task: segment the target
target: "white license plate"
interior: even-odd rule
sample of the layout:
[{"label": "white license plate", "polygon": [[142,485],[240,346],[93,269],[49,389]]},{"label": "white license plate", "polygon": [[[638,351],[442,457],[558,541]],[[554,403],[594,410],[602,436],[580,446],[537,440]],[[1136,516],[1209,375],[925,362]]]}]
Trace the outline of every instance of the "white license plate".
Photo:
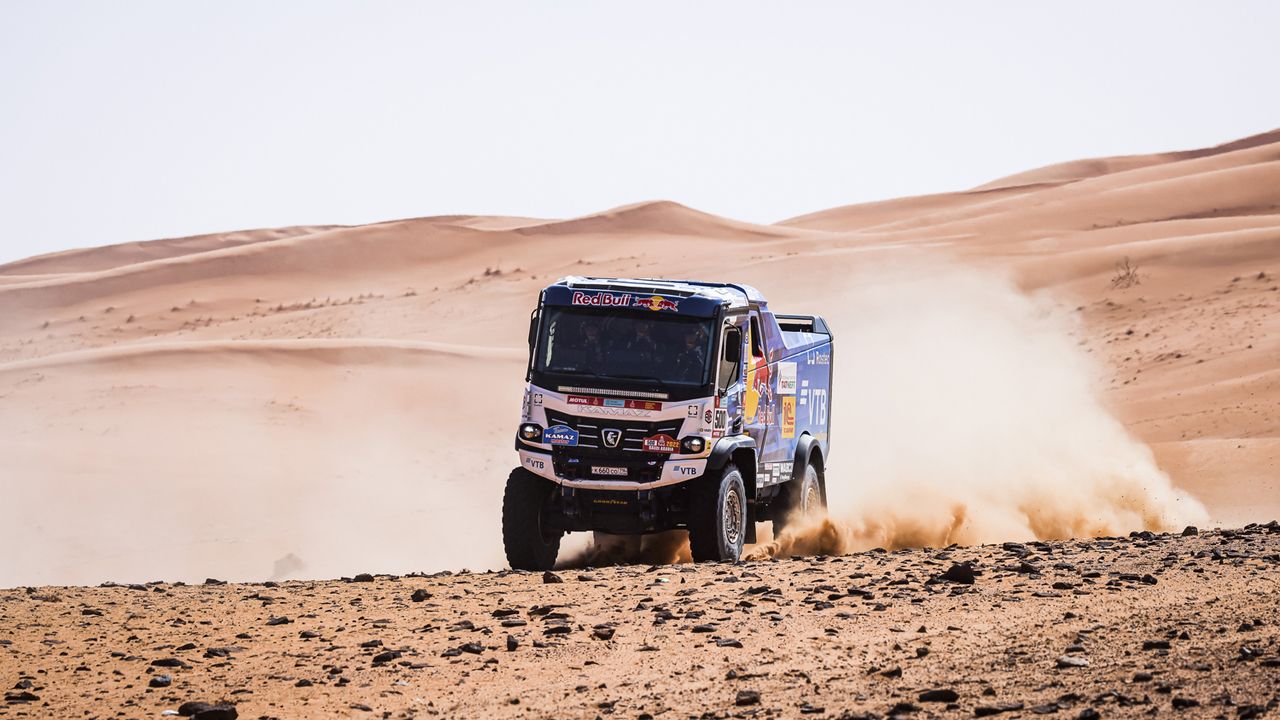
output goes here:
[{"label": "white license plate", "polygon": [[625,467],[614,467],[592,466],[591,470],[594,475],[627,476],[629,470]]}]

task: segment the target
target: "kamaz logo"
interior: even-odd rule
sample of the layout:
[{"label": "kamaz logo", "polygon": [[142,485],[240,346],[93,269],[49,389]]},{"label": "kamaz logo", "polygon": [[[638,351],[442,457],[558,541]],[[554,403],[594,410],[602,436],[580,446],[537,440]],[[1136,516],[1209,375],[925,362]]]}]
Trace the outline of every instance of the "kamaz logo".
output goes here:
[{"label": "kamaz logo", "polygon": [[611,448],[616,448],[621,440],[622,434],[621,430],[611,428],[602,430],[602,436],[605,446]]}]

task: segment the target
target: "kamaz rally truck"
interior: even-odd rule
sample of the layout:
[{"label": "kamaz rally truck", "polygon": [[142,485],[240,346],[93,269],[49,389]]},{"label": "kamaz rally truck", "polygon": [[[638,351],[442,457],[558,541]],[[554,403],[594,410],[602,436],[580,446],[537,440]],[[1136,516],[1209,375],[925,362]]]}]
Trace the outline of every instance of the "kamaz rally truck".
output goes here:
[{"label": "kamaz rally truck", "polygon": [[584,530],[610,536],[633,536],[685,528],[696,561],[737,561],[746,542],[755,542],[755,522],[773,521],[775,534],[789,518],[824,509],[833,344],[826,322],[819,316],[775,315],[757,290],[748,286],[705,282],[567,277],[544,289],[530,321],[527,384],[515,445],[520,462],[507,479],[502,514],[505,551],[511,567],[536,571],[553,568],[564,533]]}]

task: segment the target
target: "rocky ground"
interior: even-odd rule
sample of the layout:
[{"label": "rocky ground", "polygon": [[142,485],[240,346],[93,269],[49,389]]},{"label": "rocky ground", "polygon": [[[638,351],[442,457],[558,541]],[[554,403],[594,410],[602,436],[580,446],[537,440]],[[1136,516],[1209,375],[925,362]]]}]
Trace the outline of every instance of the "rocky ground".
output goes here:
[{"label": "rocky ground", "polygon": [[395,577],[362,575],[339,581],[184,585],[174,583],[0,590],[0,682],[7,684],[0,718],[139,718],[192,713],[198,718],[384,717],[935,717],[1280,717],[1280,523],[1238,529],[1086,540],[857,554],[723,565],[628,566],[542,575],[512,572]]}]

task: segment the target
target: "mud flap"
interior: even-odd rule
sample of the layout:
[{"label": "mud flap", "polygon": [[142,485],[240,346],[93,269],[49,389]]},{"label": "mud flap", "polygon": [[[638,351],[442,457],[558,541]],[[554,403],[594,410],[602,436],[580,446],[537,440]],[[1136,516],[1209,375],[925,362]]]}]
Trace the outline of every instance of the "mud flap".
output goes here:
[{"label": "mud flap", "polygon": [[756,512],[754,503],[748,504],[748,516],[745,531],[745,536],[744,541],[748,544],[753,544],[757,542],[756,527]]}]

